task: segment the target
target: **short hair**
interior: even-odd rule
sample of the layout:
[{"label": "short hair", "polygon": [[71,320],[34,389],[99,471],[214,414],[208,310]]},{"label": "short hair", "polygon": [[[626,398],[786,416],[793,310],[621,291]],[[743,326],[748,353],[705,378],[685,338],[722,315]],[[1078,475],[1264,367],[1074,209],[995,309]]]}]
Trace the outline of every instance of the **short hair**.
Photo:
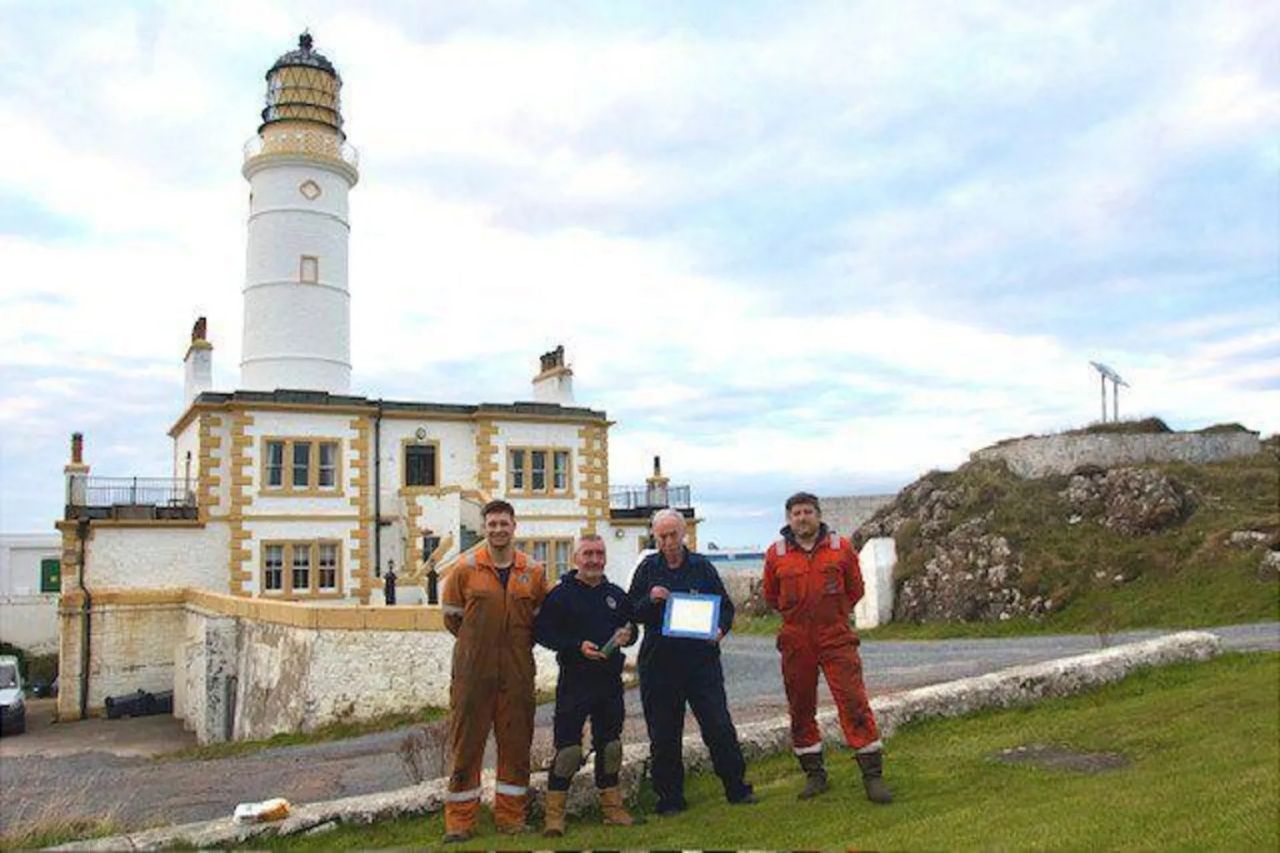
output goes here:
[{"label": "short hair", "polygon": [[507,501],[500,499],[493,499],[484,504],[482,511],[482,518],[498,513],[505,513],[515,520],[515,511],[513,506]]},{"label": "short hair", "polygon": [[790,496],[785,503],[785,510],[789,513],[794,506],[807,504],[812,506],[817,514],[821,516],[821,507],[818,497],[813,494],[808,492],[800,491]]},{"label": "short hair", "polygon": [[687,523],[684,515],[677,510],[672,508],[664,508],[656,511],[651,517],[650,524],[651,529],[661,520],[669,518],[677,520],[681,530],[687,530]]},{"label": "short hair", "polygon": [[596,533],[587,533],[579,536],[576,541],[574,547],[575,555],[586,542],[604,542],[604,537]]}]

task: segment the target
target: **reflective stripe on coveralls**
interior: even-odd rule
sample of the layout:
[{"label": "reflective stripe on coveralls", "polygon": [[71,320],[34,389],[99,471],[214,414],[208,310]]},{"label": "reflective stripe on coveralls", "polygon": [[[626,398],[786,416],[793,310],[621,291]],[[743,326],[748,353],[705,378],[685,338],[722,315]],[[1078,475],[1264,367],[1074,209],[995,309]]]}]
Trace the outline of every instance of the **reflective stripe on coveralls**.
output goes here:
[{"label": "reflective stripe on coveralls", "polygon": [[464,833],[474,830],[479,804],[478,793],[486,740],[492,729],[498,747],[494,815],[499,827],[515,827],[524,824],[534,709],[534,674],[532,628],[534,616],[546,593],[544,569],[517,550],[505,590],[499,578],[486,545],[482,545],[446,577],[442,597],[443,609],[457,624],[450,690],[450,769],[445,808],[446,833]]},{"label": "reflective stripe on coveralls", "polygon": [[821,751],[821,735],[816,720],[818,672],[822,670],[835,701],[846,742],[857,751],[874,751],[880,737],[864,688],[857,636],[849,624],[849,614],[864,592],[856,554],[849,542],[835,533],[822,531],[811,553],[784,538],[767,551],[764,579],[765,596],[771,608],[781,611],[784,620],[777,641],[791,719],[793,747],[797,755]]}]

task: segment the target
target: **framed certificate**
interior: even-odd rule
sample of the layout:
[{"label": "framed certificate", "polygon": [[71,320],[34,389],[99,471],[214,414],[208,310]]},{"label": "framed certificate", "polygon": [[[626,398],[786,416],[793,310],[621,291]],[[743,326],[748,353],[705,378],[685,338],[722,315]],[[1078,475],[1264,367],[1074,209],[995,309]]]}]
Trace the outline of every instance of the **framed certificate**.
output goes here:
[{"label": "framed certificate", "polygon": [[719,620],[721,601],[720,595],[707,595],[672,592],[669,596],[665,612],[662,631],[664,636],[686,638],[714,640],[719,632]]}]

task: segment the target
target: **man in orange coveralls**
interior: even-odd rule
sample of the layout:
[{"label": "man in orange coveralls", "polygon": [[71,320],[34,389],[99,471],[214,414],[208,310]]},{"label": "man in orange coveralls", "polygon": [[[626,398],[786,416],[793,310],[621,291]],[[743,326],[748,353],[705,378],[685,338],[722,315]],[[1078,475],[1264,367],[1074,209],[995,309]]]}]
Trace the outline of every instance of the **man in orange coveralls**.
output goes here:
[{"label": "man in orange coveralls", "polygon": [[820,667],[834,698],[846,742],[854,749],[868,799],[879,804],[891,803],[892,795],[882,778],[882,745],[863,683],[857,636],[849,624],[850,611],[865,593],[858,562],[850,541],[829,530],[822,521],[818,497],[801,491],[785,501],[788,525],[781,530],[782,538],[767,550],[764,573],[764,593],[769,606],[782,612],[783,624],[777,639],[790,716],[794,751],[807,778],[800,799],[806,799],[828,790],[828,782],[823,760],[821,733],[816,722],[817,676]]},{"label": "man in orange coveralls", "polygon": [[530,773],[530,752],[535,706],[532,622],[547,593],[544,568],[514,549],[515,516],[513,507],[503,500],[492,500],[482,510],[486,543],[457,564],[446,578],[441,600],[447,629],[458,638],[453,651],[450,697],[450,774],[445,806],[445,843],[464,841],[474,833],[481,791],[480,779],[486,742],[491,729],[495,731],[497,758],[494,815],[499,832],[514,834],[525,831],[526,796]]}]

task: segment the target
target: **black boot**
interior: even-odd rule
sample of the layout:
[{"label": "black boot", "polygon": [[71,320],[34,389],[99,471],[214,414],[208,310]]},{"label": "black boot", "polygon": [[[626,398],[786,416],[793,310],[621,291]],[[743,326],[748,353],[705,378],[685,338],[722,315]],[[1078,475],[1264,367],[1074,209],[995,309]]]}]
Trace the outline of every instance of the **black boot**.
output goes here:
[{"label": "black boot", "polygon": [[867,799],[876,804],[887,804],[892,802],[892,794],[882,778],[883,770],[883,753],[879,750],[872,752],[856,754],[856,758],[862,774]]},{"label": "black boot", "polygon": [[798,795],[798,799],[802,800],[811,798],[828,790],[828,777],[824,767],[823,756],[821,752],[797,755],[799,763],[806,776],[806,782],[804,788]]}]

